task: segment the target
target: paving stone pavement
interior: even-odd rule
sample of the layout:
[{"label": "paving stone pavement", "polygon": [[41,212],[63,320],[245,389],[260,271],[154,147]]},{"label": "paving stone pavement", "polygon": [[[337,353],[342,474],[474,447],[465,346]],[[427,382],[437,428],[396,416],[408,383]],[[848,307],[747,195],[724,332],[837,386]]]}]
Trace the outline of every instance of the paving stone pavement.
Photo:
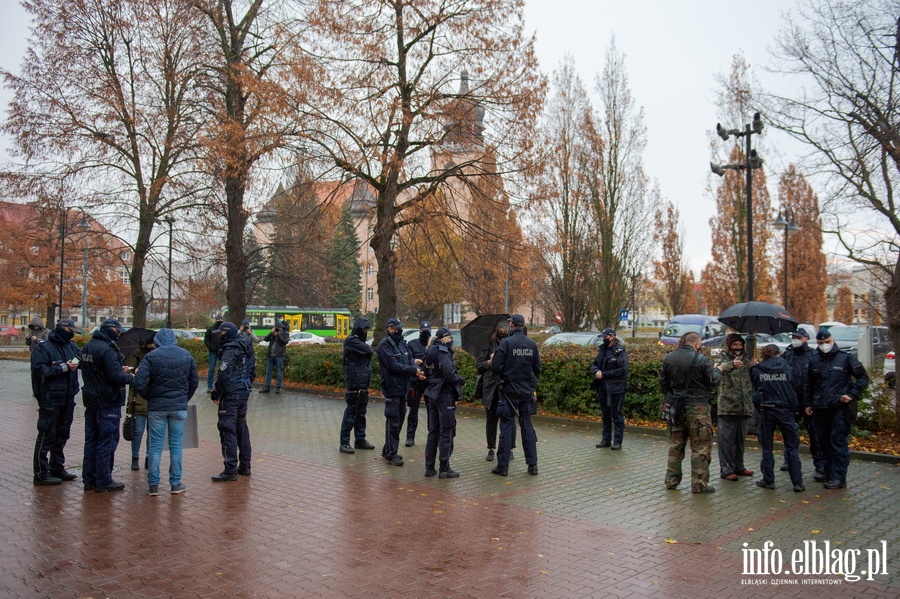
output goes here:
[{"label": "paving stone pavement", "polygon": [[[405,467],[387,466],[377,449],[349,455],[338,453],[338,428],[344,405],[341,399],[291,392],[277,396],[252,394],[249,420],[254,452],[252,475],[231,483],[212,484],[210,476],[222,471],[215,408],[201,388],[198,395],[201,447],[184,451],[184,494],[170,496],[165,474],[169,458],[163,453],[160,496],[147,497],[146,471],[130,472],[128,442],[119,445],[115,478],[128,485],[122,493],[84,493],[79,480],[56,487],[32,487],[31,456],[35,433],[36,404],[30,393],[27,362],[0,361],[0,400],[4,409],[0,437],[5,466],[0,473],[0,597],[137,597],[355,597],[363,598],[536,597],[886,597],[900,597],[898,570],[900,472],[897,465],[853,459],[846,491],[826,491],[811,480],[811,465],[805,457],[807,492],[793,493],[786,473],[777,473],[777,490],[758,489],[748,477],[734,483],[715,478],[715,495],[693,495],[685,483],[679,491],[664,490],[666,438],[628,431],[623,451],[596,450],[597,427],[560,419],[538,419],[539,476],[528,476],[519,449],[506,479],[491,474],[485,455],[483,412],[461,409],[452,465],[463,475],[457,480],[424,479],[424,427],[418,433],[415,447],[403,449]],[[873,580],[847,581],[842,576],[754,575],[744,572],[748,549],[761,549],[771,540],[768,563],[781,554],[783,568],[792,568],[792,552],[828,546],[832,560],[862,551],[852,568],[857,573],[869,567],[867,550],[885,549],[886,563]],[[83,408],[79,405],[67,450],[68,466],[78,473],[83,445]],[[369,407],[369,438],[379,449],[384,439],[383,404],[376,402]],[[759,464],[759,450],[748,450],[747,465]]]}]

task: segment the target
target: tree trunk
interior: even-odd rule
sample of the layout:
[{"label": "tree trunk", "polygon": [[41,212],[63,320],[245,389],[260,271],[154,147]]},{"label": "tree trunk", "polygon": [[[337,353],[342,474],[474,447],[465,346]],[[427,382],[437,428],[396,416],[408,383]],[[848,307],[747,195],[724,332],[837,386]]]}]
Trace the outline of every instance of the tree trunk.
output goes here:
[{"label": "tree trunk", "polygon": [[228,320],[238,325],[245,318],[247,302],[247,283],[248,261],[244,251],[244,233],[247,221],[248,215],[243,206],[243,199],[246,186],[246,175],[242,172],[235,172],[226,176],[225,187],[226,191],[228,232],[225,240],[226,260],[226,299],[228,307]]},{"label": "tree trunk", "polygon": [[139,226],[138,237],[135,244],[130,276],[130,290],[132,305],[132,323],[135,328],[147,328],[147,308],[150,302],[144,291],[143,284],[146,259],[150,249],[150,240],[154,224],[141,222]]},{"label": "tree trunk", "polygon": [[[886,313],[886,323],[889,328],[890,335],[895,352],[900,346],[900,258],[899,256],[894,267],[893,277],[885,291]],[[895,410],[894,431],[900,435],[900,386],[895,384],[894,394]]]}]

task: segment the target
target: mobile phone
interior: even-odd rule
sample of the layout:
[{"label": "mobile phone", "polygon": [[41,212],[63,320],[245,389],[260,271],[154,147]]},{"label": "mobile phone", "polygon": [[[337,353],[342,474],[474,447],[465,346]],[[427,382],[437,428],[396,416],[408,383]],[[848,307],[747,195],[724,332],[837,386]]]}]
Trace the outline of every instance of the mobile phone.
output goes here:
[{"label": "mobile phone", "polygon": [[76,365],[80,363],[80,359],[78,357],[74,357],[68,362]]}]

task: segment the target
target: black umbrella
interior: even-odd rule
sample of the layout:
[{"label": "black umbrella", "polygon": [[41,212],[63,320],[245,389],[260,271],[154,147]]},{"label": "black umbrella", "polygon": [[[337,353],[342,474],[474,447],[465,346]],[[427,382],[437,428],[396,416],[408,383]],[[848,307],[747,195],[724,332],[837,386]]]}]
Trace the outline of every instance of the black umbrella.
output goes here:
[{"label": "black umbrella", "polygon": [[126,358],[131,356],[135,351],[148,341],[153,339],[158,331],[141,328],[130,328],[122,333],[117,340],[117,344]]},{"label": "black umbrella", "polygon": [[463,327],[461,331],[462,345],[462,349],[468,353],[477,357],[479,353],[488,347],[490,343],[490,338],[499,323],[505,321],[509,318],[509,314],[488,314],[479,316]]},{"label": "black umbrella", "polygon": [[720,322],[739,332],[750,333],[762,333],[773,335],[780,333],[788,333],[796,330],[798,322],[785,308],[765,302],[754,301],[736,304],[726,309],[718,318]]}]

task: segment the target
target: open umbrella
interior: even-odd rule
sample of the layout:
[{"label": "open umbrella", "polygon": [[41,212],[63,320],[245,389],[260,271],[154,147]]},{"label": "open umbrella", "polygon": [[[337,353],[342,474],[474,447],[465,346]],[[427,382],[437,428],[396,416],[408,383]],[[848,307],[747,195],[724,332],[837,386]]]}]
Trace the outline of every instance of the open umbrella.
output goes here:
[{"label": "open umbrella", "polygon": [[463,327],[461,331],[462,343],[462,349],[468,353],[477,357],[479,353],[488,347],[490,343],[490,338],[499,323],[505,321],[509,318],[509,314],[488,314],[479,316]]},{"label": "open umbrella", "polygon": [[751,333],[762,333],[773,335],[780,333],[788,333],[796,330],[798,322],[785,308],[765,302],[754,301],[735,304],[728,308],[719,315],[718,320],[738,332]]},{"label": "open umbrella", "polygon": [[117,340],[117,344],[123,354],[127,357],[131,356],[134,352],[146,342],[153,339],[158,331],[141,328],[130,328],[122,333]]}]

